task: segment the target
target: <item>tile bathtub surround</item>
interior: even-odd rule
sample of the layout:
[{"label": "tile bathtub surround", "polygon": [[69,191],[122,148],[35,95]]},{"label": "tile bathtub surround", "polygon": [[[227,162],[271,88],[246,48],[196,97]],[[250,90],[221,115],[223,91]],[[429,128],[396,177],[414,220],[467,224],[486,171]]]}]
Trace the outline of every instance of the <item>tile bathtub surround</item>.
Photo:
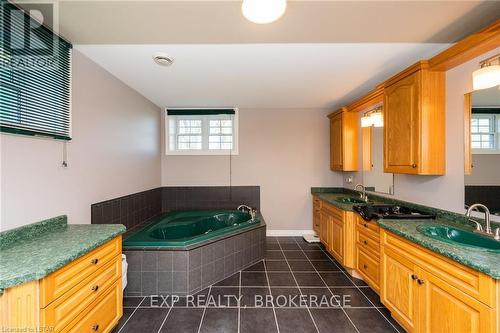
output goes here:
[{"label": "tile bathtub surround", "polygon": [[[266,244],[275,245],[272,251],[281,252],[281,259],[266,258],[245,269],[238,271],[223,281],[202,290],[196,295],[203,295],[202,300],[226,296],[241,297],[241,303],[224,301],[207,304],[203,302],[190,304],[183,299],[173,305],[170,301],[163,308],[153,307],[149,297],[124,297],[124,316],[113,333],[144,332],[227,332],[231,333],[274,332],[369,332],[405,332],[391,317],[389,312],[380,302],[378,296],[367,286],[351,277],[341,269],[338,263],[323,251],[323,246],[306,243],[299,238],[277,237],[267,237]],[[283,302],[293,296],[296,300],[301,295],[307,299],[313,297],[330,299],[334,296],[351,300],[343,304],[335,302],[328,303],[308,302],[302,306],[296,301]],[[294,264],[300,260],[286,259],[286,251],[295,251],[302,248],[306,258],[308,252],[318,252],[317,259],[307,259],[300,264]],[[290,277],[287,281],[289,285],[275,286],[277,274]],[[306,275],[318,277],[322,283],[320,286],[311,286],[311,279],[302,279]],[[256,303],[256,295],[263,298],[272,295],[274,300],[261,305]],[[331,275],[339,275],[345,278],[327,278]]]},{"label": "tile bathtub surround", "polygon": [[[7,238],[11,240],[7,246],[2,247],[1,252],[0,279],[0,290],[27,282],[40,279],[59,269],[79,257],[119,235],[125,233],[125,227],[121,225],[97,225],[87,224],[83,225],[71,224],[66,224],[66,217],[59,217],[48,222],[37,223],[1,233],[0,238]],[[14,235],[17,231],[21,235]]]},{"label": "tile bathtub surround", "polygon": [[199,210],[222,209],[235,209],[241,204],[245,204],[260,211],[260,186],[201,186],[197,187],[162,187],[162,211],[165,212],[183,210]]},{"label": "tile bathtub surround", "polygon": [[97,203],[91,205],[91,224],[121,224],[126,225],[127,229],[131,229],[161,214],[161,198],[162,192],[160,187],[153,189]]},{"label": "tile bathtub surround", "polygon": [[263,226],[192,249],[176,251],[170,250],[124,250],[128,264],[128,284],[124,295],[131,296],[146,296],[158,294],[168,294],[183,295],[196,292],[228,277],[245,267],[262,259],[265,252],[265,226]]}]

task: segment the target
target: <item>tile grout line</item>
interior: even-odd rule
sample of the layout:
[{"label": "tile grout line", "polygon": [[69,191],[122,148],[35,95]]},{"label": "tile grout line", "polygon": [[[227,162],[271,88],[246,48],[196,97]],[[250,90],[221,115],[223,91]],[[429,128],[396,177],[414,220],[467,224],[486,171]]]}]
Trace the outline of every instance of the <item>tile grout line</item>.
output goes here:
[{"label": "tile grout line", "polygon": [[169,309],[166,316],[165,317],[160,326],[157,333],[160,333],[169,315],[173,308],[173,303],[172,305]]},{"label": "tile grout line", "polygon": [[[264,269],[266,276],[267,283],[268,285],[268,289],[272,300],[272,293],[269,279],[266,265],[265,260],[261,260],[263,261]],[[274,299],[272,303],[272,308],[276,326],[277,329],[277,333],[280,333],[279,326],[277,319],[277,317],[275,308],[274,303]]]},{"label": "tile grout line", "polygon": [[241,297],[241,286],[242,276],[242,272],[240,269],[239,274],[239,283],[238,294],[239,300],[237,301],[238,311],[238,328],[237,326],[238,333],[240,333],[241,327],[240,329],[241,323],[241,303],[240,305]]},{"label": "tile grout line", "polygon": [[128,322],[132,317],[140,306],[145,299],[147,297],[143,297],[143,298],[138,304],[134,310],[124,323],[123,325],[117,333],[120,333],[124,328]]},{"label": "tile grout line", "polygon": [[[302,290],[301,289],[290,266],[286,257],[283,250],[282,249],[281,244],[278,239],[278,243],[286,262],[290,270],[292,276],[299,290],[300,295],[303,296]],[[316,324],[308,305],[306,304],[306,308],[311,319],[315,328],[316,328],[317,333],[321,333],[320,332]],[[298,245],[294,238],[294,243]]]},{"label": "tile grout line", "polygon": [[[399,331],[388,319],[379,309],[379,307],[376,307],[374,303],[364,294],[360,287],[361,286],[356,285],[352,279],[352,277],[344,271],[341,272],[353,283],[353,284],[358,290],[358,291],[362,293],[362,294],[377,311],[394,329],[396,332],[400,332]],[[322,251],[327,255],[325,251],[321,248]]]},{"label": "tile grout line", "polygon": [[[330,288],[326,282],[316,269],[316,268],[309,259],[306,254],[304,250],[301,247],[301,249],[303,253],[309,261],[311,265],[312,265],[316,272],[323,282],[331,294],[334,295]],[[341,303],[340,306],[340,307],[343,312],[344,313],[351,324],[358,333],[360,333],[360,332],[345,310],[342,305]],[[321,252],[322,250],[325,255],[327,254],[320,248]],[[300,249],[300,245],[296,242]],[[336,264],[336,263],[333,264],[338,267]]]},{"label": "tile grout line", "polygon": [[[204,318],[207,307],[207,304],[205,304],[202,315],[198,329],[198,331],[196,332],[200,333]],[[209,297],[211,293],[212,285],[210,285],[209,288],[208,293],[208,297]]]}]

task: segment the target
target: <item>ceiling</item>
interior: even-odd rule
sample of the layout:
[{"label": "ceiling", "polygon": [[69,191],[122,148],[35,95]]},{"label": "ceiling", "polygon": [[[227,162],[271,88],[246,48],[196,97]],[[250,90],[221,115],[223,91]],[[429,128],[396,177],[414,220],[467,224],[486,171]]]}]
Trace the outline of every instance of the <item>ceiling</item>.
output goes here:
[{"label": "ceiling", "polygon": [[141,44],[214,43],[220,44],[243,43],[356,43],[361,42],[452,43],[500,18],[500,1],[466,1],[462,0],[420,1],[399,0],[395,1],[297,1],[289,0],[286,13],[279,21],[266,25],[252,24],[241,15],[241,0],[217,1],[174,1],[170,0],[144,1],[117,0],[113,1],[65,0],[55,0],[58,4],[60,33],[75,44]]},{"label": "ceiling", "polygon": [[[449,44],[384,43],[337,44],[265,44],[145,45],[76,45],[75,48],[109,71],[118,78],[159,106],[180,107],[220,107],[224,106],[246,108],[329,108],[342,105],[374,88],[378,83],[418,60],[429,57],[446,48]],[[175,59],[172,67],[162,67],[153,62],[152,55],[156,52],[165,52]]]}]

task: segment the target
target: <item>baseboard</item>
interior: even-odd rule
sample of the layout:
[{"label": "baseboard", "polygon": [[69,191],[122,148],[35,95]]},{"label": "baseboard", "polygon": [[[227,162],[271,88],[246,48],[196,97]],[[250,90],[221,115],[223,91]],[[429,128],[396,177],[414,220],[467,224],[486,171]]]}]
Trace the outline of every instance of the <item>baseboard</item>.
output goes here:
[{"label": "baseboard", "polygon": [[268,236],[302,236],[306,234],[314,234],[316,233],[312,230],[273,230],[267,229],[266,234]]}]

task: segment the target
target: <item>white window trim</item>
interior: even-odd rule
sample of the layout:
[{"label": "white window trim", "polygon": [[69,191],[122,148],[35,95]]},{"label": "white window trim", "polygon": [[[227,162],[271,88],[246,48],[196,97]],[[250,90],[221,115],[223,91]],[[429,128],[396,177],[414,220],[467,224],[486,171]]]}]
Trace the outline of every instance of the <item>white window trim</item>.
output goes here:
[{"label": "white window trim", "polygon": [[[489,134],[494,134],[494,144],[498,144],[497,143],[500,139],[499,140],[500,133],[500,129],[498,126],[498,124],[500,120],[500,116],[496,115],[478,113],[475,115],[482,116],[487,116],[492,118],[493,122],[493,132],[486,133]],[[472,154],[477,155],[481,155],[500,154],[500,147],[496,147],[498,148],[472,148]],[[478,134],[480,135],[482,133],[472,133],[472,128],[471,130],[471,135],[474,134]],[[474,117],[474,115],[471,116]]]},{"label": "white window trim", "polygon": [[[237,108],[234,108],[235,112],[233,119],[233,150],[210,150],[206,149],[198,150],[170,150],[170,136],[169,119],[167,111],[168,108],[164,108],[164,129],[165,135],[164,139],[165,147],[165,154],[174,156],[178,155],[197,156],[230,156],[239,155],[239,113]],[[207,124],[202,124],[202,137],[208,137]],[[206,108],[207,110],[210,108]]]}]

